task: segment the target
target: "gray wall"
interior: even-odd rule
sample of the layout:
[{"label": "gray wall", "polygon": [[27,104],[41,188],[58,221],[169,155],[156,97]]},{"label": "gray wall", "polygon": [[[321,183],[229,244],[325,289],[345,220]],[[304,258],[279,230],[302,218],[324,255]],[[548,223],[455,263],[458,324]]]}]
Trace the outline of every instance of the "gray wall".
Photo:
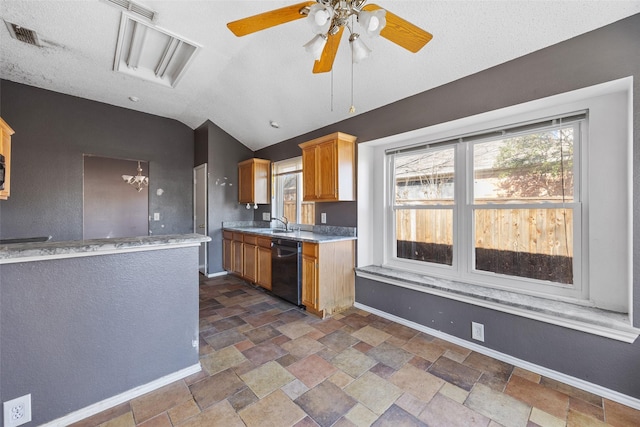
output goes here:
[{"label": "gray wall", "polygon": [[208,244],[208,274],[214,274],[224,271],[222,264],[222,221],[251,221],[254,217],[254,209],[247,210],[245,206],[238,204],[238,180],[237,163],[250,158],[254,157],[253,152],[210,121],[206,121],[195,132],[195,165],[208,162],[208,234],[212,239]]},{"label": "gray wall", "polygon": [[[638,208],[640,200],[640,151],[638,142],[640,137],[640,15],[635,15],[611,25],[392,104],[258,151],[257,157],[277,159],[295,156],[298,143],[337,131],[357,135],[360,143],[581,88],[628,76],[634,76],[634,193],[634,311],[640,314],[640,217]],[[356,282],[356,301],[404,317],[463,339],[470,340],[470,322],[472,318],[485,324],[487,339],[484,345],[499,351],[609,388],[640,399],[640,342],[627,344],[510,315],[358,278]],[[355,204],[341,210],[346,222],[356,222],[357,212]],[[333,206],[328,205],[328,219],[334,219]],[[636,315],[635,326],[640,327],[640,316]]]},{"label": "gray wall", "polygon": [[[176,121],[3,80],[0,80],[0,111],[3,118],[15,131],[12,140],[12,164],[11,195],[7,201],[0,201],[0,238],[7,238],[52,235],[54,240],[59,241],[82,239],[83,204],[83,154],[125,159],[138,159],[150,162],[149,212],[160,212],[161,221],[150,221],[151,234],[176,234],[192,232],[193,191],[184,191],[192,188],[193,144],[193,130]],[[160,188],[165,190],[160,197],[155,193]]]},{"label": "gray wall", "polygon": [[192,340],[198,339],[198,247],[183,248],[98,256],[2,265],[0,271],[0,281],[2,288],[0,328],[1,356],[0,398],[4,401],[31,393],[33,422],[28,425],[39,425],[198,363],[198,350],[192,346]]}]

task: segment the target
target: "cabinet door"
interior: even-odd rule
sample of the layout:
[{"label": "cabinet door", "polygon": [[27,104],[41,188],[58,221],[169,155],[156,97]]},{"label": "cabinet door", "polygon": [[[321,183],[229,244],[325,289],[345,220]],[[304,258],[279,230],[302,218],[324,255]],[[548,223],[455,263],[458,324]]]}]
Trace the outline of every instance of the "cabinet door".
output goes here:
[{"label": "cabinet door", "polygon": [[337,169],[337,160],[336,141],[329,141],[319,144],[316,148],[316,164],[317,168],[315,173],[316,179],[316,193],[319,200],[338,200],[337,187],[338,172]]},{"label": "cabinet door", "polygon": [[317,258],[304,255],[302,257],[302,302],[308,309],[317,310],[318,294],[318,285],[317,275],[318,271],[317,266]]},{"label": "cabinet door", "polygon": [[0,152],[5,158],[5,165],[4,188],[0,190],[0,200],[7,200],[10,194],[11,165],[11,136],[15,133],[1,117],[0,119]]},{"label": "cabinet door", "polygon": [[271,290],[271,250],[272,249],[258,246],[257,251],[257,264],[258,262],[257,271],[257,284],[261,286],[266,289]]},{"label": "cabinet door", "polygon": [[316,186],[316,147],[310,147],[302,150],[303,170],[303,201],[314,201],[317,199]]},{"label": "cabinet door", "polygon": [[244,248],[244,262],[243,277],[252,282],[256,282],[257,274],[257,246],[250,244],[244,243],[243,250]]},{"label": "cabinet door", "polygon": [[232,271],[232,240],[227,239],[223,239],[223,268],[227,271]]},{"label": "cabinet door", "polygon": [[253,163],[243,163],[238,165],[238,195],[239,203],[254,203],[253,170]]},{"label": "cabinet door", "polygon": [[232,259],[233,257],[232,269],[233,273],[237,274],[241,276],[243,275],[243,242],[235,240],[232,243]]}]

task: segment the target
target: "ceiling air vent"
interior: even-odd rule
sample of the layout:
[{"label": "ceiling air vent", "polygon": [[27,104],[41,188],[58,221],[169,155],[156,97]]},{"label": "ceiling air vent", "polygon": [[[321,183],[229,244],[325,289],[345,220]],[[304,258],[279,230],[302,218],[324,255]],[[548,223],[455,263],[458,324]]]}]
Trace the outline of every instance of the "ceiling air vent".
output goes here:
[{"label": "ceiling air vent", "polygon": [[17,40],[25,43],[37,46],[41,46],[39,40],[35,31],[22,27],[16,24],[11,23],[4,21],[12,37]]},{"label": "ceiling air vent", "polygon": [[157,12],[154,11],[138,3],[134,2],[130,0],[103,0],[138,16],[146,19],[152,22],[155,22],[157,18]]},{"label": "ceiling air vent", "polygon": [[187,68],[200,46],[181,37],[168,32],[160,28],[138,20],[123,11],[115,56],[114,70],[140,78],[167,86],[175,87]]}]

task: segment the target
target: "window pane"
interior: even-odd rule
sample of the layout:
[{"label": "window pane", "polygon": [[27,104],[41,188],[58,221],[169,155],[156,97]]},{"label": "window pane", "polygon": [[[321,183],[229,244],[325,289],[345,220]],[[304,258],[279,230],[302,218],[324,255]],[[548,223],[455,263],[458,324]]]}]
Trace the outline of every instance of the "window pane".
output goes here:
[{"label": "window pane", "polygon": [[574,193],[573,156],[574,127],[565,127],[559,129],[537,132],[510,138],[478,143],[473,145],[474,177],[474,200],[475,204],[490,203],[503,203],[516,201],[523,203],[552,202],[572,202]]},{"label": "window pane", "polygon": [[424,151],[418,153],[399,155],[394,159],[395,183],[395,205],[420,205],[453,204],[454,200],[454,147],[443,149]]},{"label": "window pane", "polygon": [[397,257],[400,258],[441,264],[452,265],[453,231],[453,209],[397,209],[396,214],[396,227]]},{"label": "window pane", "polygon": [[283,202],[283,216],[293,223],[297,222],[298,214],[297,208],[298,204],[297,177],[297,174],[288,174],[277,177],[282,180]]},{"label": "window pane", "polygon": [[567,284],[573,284],[573,209],[476,209],[474,214],[475,242],[475,269],[496,273]]},{"label": "window pane", "polygon": [[272,207],[272,217],[282,218],[284,215],[291,224],[302,224],[315,225],[315,213],[314,202],[302,202],[302,158],[298,157],[273,163],[273,184]]}]

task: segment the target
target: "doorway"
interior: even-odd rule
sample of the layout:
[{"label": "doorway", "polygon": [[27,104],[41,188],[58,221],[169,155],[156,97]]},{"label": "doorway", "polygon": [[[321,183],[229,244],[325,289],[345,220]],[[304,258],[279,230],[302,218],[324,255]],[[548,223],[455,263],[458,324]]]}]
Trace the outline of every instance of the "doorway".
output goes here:
[{"label": "doorway", "polygon": [[[208,212],[207,205],[207,162],[194,168],[194,233],[200,234],[206,236],[208,235],[208,231],[207,216]],[[207,242],[203,242],[200,246],[199,261],[199,271],[206,276],[208,275]]]}]

